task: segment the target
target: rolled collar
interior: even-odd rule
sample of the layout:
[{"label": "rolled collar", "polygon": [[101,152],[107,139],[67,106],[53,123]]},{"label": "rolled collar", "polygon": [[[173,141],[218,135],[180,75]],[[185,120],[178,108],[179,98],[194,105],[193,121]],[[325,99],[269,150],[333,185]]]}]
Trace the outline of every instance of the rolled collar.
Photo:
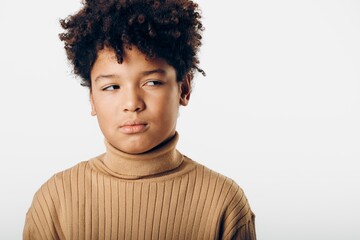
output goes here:
[{"label": "rolled collar", "polygon": [[177,131],[172,138],[165,143],[147,152],[139,154],[132,154],[126,153],[116,148],[105,139],[106,152],[103,156],[101,169],[117,177],[127,179],[138,179],[170,171],[180,166],[183,161],[183,155],[175,149],[179,138]]}]

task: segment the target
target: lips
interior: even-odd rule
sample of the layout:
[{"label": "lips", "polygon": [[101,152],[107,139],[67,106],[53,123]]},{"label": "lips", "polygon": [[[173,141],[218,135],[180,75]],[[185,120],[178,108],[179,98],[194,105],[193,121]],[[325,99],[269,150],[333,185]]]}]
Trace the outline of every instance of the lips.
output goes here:
[{"label": "lips", "polygon": [[148,125],[145,121],[139,120],[128,120],[130,121],[125,121],[124,123],[120,125],[120,131],[126,134],[131,134],[140,133],[146,130]]}]

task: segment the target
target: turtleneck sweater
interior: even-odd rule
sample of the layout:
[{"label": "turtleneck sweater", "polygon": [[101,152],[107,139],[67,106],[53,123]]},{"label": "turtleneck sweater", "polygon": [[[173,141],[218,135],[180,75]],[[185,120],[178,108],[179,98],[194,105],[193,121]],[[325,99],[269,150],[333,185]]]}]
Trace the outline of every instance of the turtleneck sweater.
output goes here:
[{"label": "turtleneck sweater", "polygon": [[176,132],[174,137],[164,144],[148,152],[140,154],[128,154],[117,149],[105,140],[106,152],[96,157],[78,164],[71,168],[56,174],[52,177],[36,192],[31,206],[27,213],[23,236],[24,240],[37,239],[72,239],[76,240],[137,239],[229,239],[256,240],[254,217],[243,191],[234,181],[192,160],[179,152],[176,148],[179,136]]}]

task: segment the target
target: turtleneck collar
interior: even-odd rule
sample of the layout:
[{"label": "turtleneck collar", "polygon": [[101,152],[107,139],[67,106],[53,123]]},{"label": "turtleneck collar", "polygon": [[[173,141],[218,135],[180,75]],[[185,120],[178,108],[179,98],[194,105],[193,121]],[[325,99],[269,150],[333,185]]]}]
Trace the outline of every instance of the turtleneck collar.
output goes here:
[{"label": "turtleneck collar", "polygon": [[183,161],[183,155],[175,149],[179,138],[177,131],[174,136],[165,143],[147,152],[139,154],[132,154],[126,153],[114,147],[105,139],[106,152],[103,156],[101,165],[102,170],[116,177],[127,179],[138,179],[162,173],[172,170],[180,166]]}]

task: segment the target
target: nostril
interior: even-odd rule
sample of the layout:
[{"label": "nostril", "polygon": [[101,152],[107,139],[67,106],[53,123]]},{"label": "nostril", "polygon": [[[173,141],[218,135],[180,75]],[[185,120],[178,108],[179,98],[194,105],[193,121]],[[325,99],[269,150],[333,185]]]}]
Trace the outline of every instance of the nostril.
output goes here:
[{"label": "nostril", "polygon": [[145,103],[143,98],[138,93],[131,91],[129,91],[127,95],[126,94],[122,100],[121,98],[123,105],[123,111],[130,112],[141,112],[145,107]]},{"label": "nostril", "polygon": [[143,107],[139,106],[135,107],[127,106],[129,107],[126,107],[125,106],[124,111],[135,112],[139,112],[143,110]]}]

